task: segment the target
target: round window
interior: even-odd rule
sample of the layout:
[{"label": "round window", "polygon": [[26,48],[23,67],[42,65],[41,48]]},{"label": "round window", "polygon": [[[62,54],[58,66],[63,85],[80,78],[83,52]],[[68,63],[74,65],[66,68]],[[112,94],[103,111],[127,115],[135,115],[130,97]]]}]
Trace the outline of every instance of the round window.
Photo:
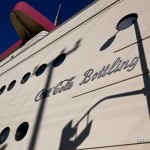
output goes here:
[{"label": "round window", "polygon": [[129,27],[135,23],[137,21],[138,15],[134,13],[130,14],[129,14],[121,19],[118,23],[116,27],[118,31],[124,30],[125,29]]},{"label": "round window", "polygon": [[15,85],[16,84],[16,80],[13,80],[9,85],[7,89],[7,91],[13,90],[12,89]]},{"label": "round window", "polygon": [[7,86],[3,86],[0,90],[0,95],[3,93],[6,87]]},{"label": "round window", "polygon": [[62,54],[60,55],[55,59],[53,63],[53,67],[57,67],[63,63],[66,57],[66,54]]},{"label": "round window", "polygon": [[10,128],[8,127],[7,127],[4,129],[3,130],[0,134],[0,144],[2,144],[6,141],[8,137],[10,132]]},{"label": "round window", "polygon": [[21,81],[21,84],[24,84],[26,81],[27,83],[27,81],[29,78],[31,74],[29,71],[28,73],[26,73],[23,77]]},{"label": "round window", "polygon": [[48,65],[44,64],[40,66],[37,70],[35,74],[37,75],[35,76],[40,76],[45,70],[47,66]]},{"label": "round window", "polygon": [[24,138],[27,133],[29,126],[27,122],[22,123],[18,128],[17,128],[15,136],[15,140],[18,141],[22,140]]}]

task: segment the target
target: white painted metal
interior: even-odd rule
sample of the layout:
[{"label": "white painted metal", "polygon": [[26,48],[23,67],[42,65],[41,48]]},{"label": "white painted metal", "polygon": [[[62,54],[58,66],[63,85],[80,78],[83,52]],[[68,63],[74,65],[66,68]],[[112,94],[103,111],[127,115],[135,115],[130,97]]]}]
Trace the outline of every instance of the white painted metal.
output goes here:
[{"label": "white painted metal", "polygon": [[[63,130],[68,123],[72,120],[72,128],[79,122],[76,135],[70,136],[70,141],[77,141],[84,129],[89,129],[89,134],[86,130],[87,135],[83,136],[83,141],[78,143],[77,149],[99,149],[117,150],[122,149],[143,150],[149,150],[150,146],[148,141],[138,141],[139,134],[144,137],[150,137],[150,121],[148,103],[149,100],[144,93],[138,94],[132,94],[129,92],[142,90],[145,86],[143,79],[147,78],[149,72],[143,72],[142,67],[140,62],[143,62],[143,55],[139,54],[139,48],[136,36],[135,29],[133,25],[128,29],[118,32],[114,41],[107,49],[100,51],[100,49],[108,39],[110,39],[117,32],[116,25],[121,18],[131,13],[138,13],[138,23],[140,31],[147,64],[149,70],[150,64],[150,55],[149,51],[150,47],[150,24],[148,20],[150,17],[149,9],[150,1],[146,0],[122,0],[118,1],[112,0],[98,0],[80,13],[72,18],[54,31],[45,36],[41,40],[22,51],[21,49],[15,52],[15,57],[10,60],[7,58],[1,62],[0,73],[0,83],[1,87],[4,85],[8,86],[12,80],[16,80],[17,82],[14,88],[10,91],[5,90],[0,97],[0,131],[8,126],[12,129],[7,140],[2,146],[7,144],[6,150],[28,150],[33,136],[34,127],[36,119],[42,100],[35,102],[36,95],[44,88],[47,82],[47,76],[52,76],[49,84],[49,88],[54,87],[64,80],[75,76],[72,89],[54,95],[50,92],[50,96],[46,98],[41,122],[35,146],[35,150],[69,150],[69,148],[64,147],[60,149]],[[130,71],[126,70],[132,68],[132,66],[112,74],[87,82],[89,83],[78,85],[83,81],[85,72],[89,69],[94,69],[94,72],[100,72],[104,65],[113,64],[116,59],[120,57],[123,60],[129,60],[130,63],[134,58],[141,56],[135,65],[134,69]],[[25,138],[21,142],[16,142],[14,138],[17,127],[24,121],[29,122],[29,129]],[[64,62],[59,67],[53,68],[50,74],[49,69],[52,61],[63,52],[68,54]],[[45,63],[49,65],[46,70],[41,76],[37,77],[35,75],[36,68]],[[23,75],[30,71],[32,75],[27,83],[21,86],[20,82]],[[89,122],[92,121],[90,128],[86,128]],[[127,97],[125,94],[118,95],[124,93],[130,93]],[[89,115],[83,116],[88,112]],[[76,48],[74,52],[71,51]]]}]

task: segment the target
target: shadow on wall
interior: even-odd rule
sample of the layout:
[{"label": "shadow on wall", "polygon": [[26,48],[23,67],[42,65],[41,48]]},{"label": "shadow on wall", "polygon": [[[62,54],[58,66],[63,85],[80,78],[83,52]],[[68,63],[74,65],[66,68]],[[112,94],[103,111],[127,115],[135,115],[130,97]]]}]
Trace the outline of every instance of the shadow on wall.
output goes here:
[{"label": "shadow on wall", "polygon": [[113,36],[106,41],[100,49],[100,51],[102,51],[106,49],[110,46],[111,46],[111,45],[114,41],[116,37],[116,36],[119,31],[117,31]]},{"label": "shadow on wall", "polygon": [[[149,112],[149,117],[150,115],[150,91],[149,93],[150,86],[150,82],[149,71],[146,59],[142,38],[140,30],[139,25],[137,18],[138,15],[133,13],[134,14],[130,14],[126,16],[120,20],[117,26],[118,26],[117,29],[118,30],[115,34],[115,35],[108,39],[103,45],[100,49],[100,51],[106,50],[110,45],[111,47],[111,45],[115,39],[119,31],[120,32],[122,30],[126,29],[132,25],[134,25],[135,34],[138,48],[138,52],[140,57],[140,60],[141,68],[143,76],[144,88],[138,91],[129,92],[129,95],[132,95],[133,93],[144,94],[146,96],[147,100],[147,104]],[[121,23],[125,23],[125,21],[128,21],[127,24],[121,25]],[[130,20],[127,19],[132,19],[132,21]],[[127,93],[124,94],[127,95]],[[124,28],[122,28],[123,26]]]},{"label": "shadow on wall", "polygon": [[[90,133],[91,127],[93,121],[92,120],[89,124],[88,122],[90,121],[87,121],[87,125],[80,135],[76,137],[75,136],[75,140],[71,140],[72,137],[76,135],[78,127],[78,125],[82,122],[85,117],[89,118],[90,112],[98,105],[106,100],[122,97],[136,95],[140,94],[144,94],[146,96],[148,109],[149,113],[149,118],[150,116],[150,91],[149,93],[150,87],[150,81],[149,72],[145,55],[144,48],[142,41],[141,35],[139,27],[138,22],[134,22],[135,32],[137,40],[138,51],[140,56],[140,61],[142,73],[143,75],[142,74],[144,85],[145,86],[141,89],[134,91],[130,91],[125,93],[121,93],[114,95],[108,96],[100,100],[96,103],[85,113],[74,127],[72,127],[72,120],[64,127],[62,132],[60,144],[59,150],[74,150],[88,137]],[[101,50],[103,50],[109,46],[113,42],[115,38],[117,33],[102,46]]]},{"label": "shadow on wall", "polygon": [[7,144],[3,145],[1,148],[0,146],[0,150],[6,150],[7,146]]},{"label": "shadow on wall", "polygon": [[[142,94],[146,95],[148,103],[148,109],[150,108],[149,106],[149,102],[150,94],[149,90],[150,88],[150,81],[148,81],[149,84],[148,86],[146,86],[142,89],[136,91],[132,91],[109,96],[104,98],[100,100],[96,103],[85,113],[74,127],[72,127],[72,120],[65,126],[62,132],[60,144],[60,146],[59,150],[74,150],[89,136],[93,120],[89,122],[89,117],[90,113],[94,110],[94,108],[104,101],[116,98],[134,95]],[[76,137],[77,130],[79,125],[87,116],[87,125],[80,135]],[[143,75],[144,80],[146,80],[147,81],[147,75]],[[75,136],[75,140],[69,140],[74,136]],[[149,115],[150,117],[150,114]]]},{"label": "shadow on wall", "polygon": [[[72,125],[72,119],[63,129],[61,137],[60,145],[59,150],[74,150],[81,144],[82,144],[85,139],[89,136],[92,124],[92,121],[88,122],[90,123],[87,122],[87,124],[83,131],[77,136],[78,125],[80,124],[76,124],[73,128]],[[71,140],[71,138],[73,138],[74,136],[74,140]]]},{"label": "shadow on wall", "polygon": [[[60,143],[59,150],[75,150],[89,135],[91,130],[92,122],[94,121],[90,121],[89,123],[89,118],[88,120],[91,111],[98,105],[102,102],[106,100],[115,98],[128,96],[140,94],[144,94],[146,97],[148,106],[149,114],[150,117],[150,91],[149,93],[150,85],[150,81],[148,68],[145,55],[144,49],[142,41],[141,34],[139,29],[138,22],[135,22],[134,24],[136,37],[138,42],[137,43],[140,59],[141,69],[143,73],[143,79],[144,85],[143,89],[138,90],[136,91],[132,91],[109,96],[104,98],[100,100],[95,104],[85,113],[74,127],[72,127],[72,120],[64,127],[62,132],[61,139]],[[34,129],[31,140],[28,150],[34,150],[35,148],[36,142],[38,135],[39,130],[42,119],[43,113],[45,106],[47,97],[44,97],[41,101],[41,102],[37,116],[35,123]],[[46,90],[48,90],[52,79],[53,67],[54,60],[48,64],[49,70],[49,74],[47,77],[46,83],[44,88],[46,92]],[[86,116],[87,118],[87,124],[83,131],[77,136],[77,133],[78,127],[81,122]],[[107,49],[106,48],[110,45],[111,45],[115,38],[117,33],[112,37],[102,46],[101,50]],[[66,55],[72,54],[73,52],[79,48],[81,41],[80,39],[79,41],[77,41],[73,49],[70,50]],[[75,137],[74,140],[71,140],[72,137]],[[64,52],[64,51],[65,50],[61,51]]]},{"label": "shadow on wall", "polygon": [[[46,96],[41,99],[39,108],[35,122],[33,131],[29,145],[28,150],[34,150],[36,145],[37,138],[39,133],[41,123],[44,111],[47,100],[47,96]],[[55,61],[56,60],[53,60],[48,64],[47,65],[49,71],[48,72],[47,80],[46,78],[44,90],[47,91],[48,91],[49,87],[50,86],[53,75],[53,65]],[[69,52],[65,53],[65,48],[62,52],[61,53],[61,54],[64,53],[66,54],[67,57],[78,49],[80,46],[82,39],[79,39],[75,44],[75,45]]]}]

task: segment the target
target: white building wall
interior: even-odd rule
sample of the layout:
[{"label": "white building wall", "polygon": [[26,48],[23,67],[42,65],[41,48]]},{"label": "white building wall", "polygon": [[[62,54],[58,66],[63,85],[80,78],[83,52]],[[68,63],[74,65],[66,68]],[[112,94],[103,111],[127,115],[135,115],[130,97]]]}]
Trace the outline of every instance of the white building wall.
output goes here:
[{"label": "white building wall", "polygon": [[[108,39],[110,39],[117,31],[116,26],[120,19],[131,13],[137,13],[140,32],[143,40],[142,42],[149,70],[150,63],[149,46],[150,24],[147,18],[150,18],[149,8],[150,2],[147,0],[124,0],[117,3],[105,12],[92,16],[100,11],[104,7],[116,1],[98,1],[67,22],[22,53],[1,67],[0,72],[0,79],[1,87],[4,85],[8,86],[12,80],[16,80],[17,82],[14,88],[9,92],[5,90],[0,97],[0,132],[8,125],[11,129],[10,136],[4,144],[8,144],[7,149],[15,150],[19,149],[23,150],[27,150],[32,139],[32,135],[38,112],[42,101],[35,102],[36,95],[44,88],[47,82],[47,77],[51,76],[49,83],[49,88],[54,87],[61,81],[75,77],[73,87],[69,90],[53,95],[53,93],[46,99],[41,122],[37,139],[35,150],[58,150],[60,146],[63,130],[67,124],[72,120],[72,128],[79,122],[76,135],[72,136],[69,140],[75,142],[79,139],[77,149],[90,149],[94,148],[105,149],[122,149],[148,150],[150,146],[144,142],[140,142],[136,140],[139,135],[149,137],[150,135],[148,99],[143,93],[139,94],[130,93],[142,90],[145,86],[143,80],[147,76],[148,72],[142,72],[141,63],[144,57],[139,52],[134,26],[117,33],[115,40],[107,49],[100,51],[100,49]],[[140,58],[132,71],[122,70],[89,82],[85,84],[79,85],[84,79],[84,74],[88,69],[92,69],[97,73],[105,66],[109,64],[113,64],[116,59],[120,57],[123,60],[129,60],[130,63],[134,58],[140,56]],[[29,129],[27,135],[22,141],[17,142],[13,139],[17,128],[23,121],[29,122]],[[63,52],[68,54],[65,60],[59,67],[53,68],[51,73],[49,73],[49,67],[51,67],[51,62]],[[42,75],[38,77],[35,76],[35,72],[38,67],[45,63],[49,65]],[[26,72],[31,72],[32,75],[27,83],[21,86],[20,82],[23,76]],[[85,136],[82,140],[79,138],[84,129],[87,129]],[[91,16],[89,20],[77,27],[81,23]],[[74,52],[70,53],[77,45],[79,46]],[[64,150],[70,149],[63,146]],[[74,28],[71,32],[65,33]],[[88,112],[89,115],[83,116]],[[17,55],[17,51],[14,53]],[[127,97],[125,93],[128,93]],[[89,126],[91,121],[91,126]]]}]

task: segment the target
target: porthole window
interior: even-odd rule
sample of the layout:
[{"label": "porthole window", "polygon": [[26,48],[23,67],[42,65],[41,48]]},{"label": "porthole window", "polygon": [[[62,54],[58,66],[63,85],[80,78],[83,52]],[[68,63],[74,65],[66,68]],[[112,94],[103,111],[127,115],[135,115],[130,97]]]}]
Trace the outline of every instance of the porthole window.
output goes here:
[{"label": "porthole window", "polygon": [[134,24],[137,20],[138,16],[136,13],[131,13],[133,14],[129,14],[121,19],[118,23],[116,27],[118,31],[124,30],[125,29],[129,27]]},{"label": "porthole window", "polygon": [[3,86],[0,90],[0,95],[3,93],[6,87],[7,86]]},{"label": "porthole window", "polygon": [[27,133],[29,126],[27,122],[22,123],[18,128],[17,128],[15,136],[15,140],[18,141],[22,140],[24,138]]},{"label": "porthole window", "polygon": [[57,67],[63,63],[66,57],[66,54],[62,54],[60,55],[55,59],[53,63],[53,67]]},{"label": "porthole window", "polygon": [[36,76],[40,76],[45,70],[47,66],[48,65],[44,64],[40,66],[37,70],[35,74]]},{"label": "porthole window", "polygon": [[7,89],[7,91],[8,91],[12,90],[16,83],[16,80],[13,80],[9,85]]},{"label": "porthole window", "polygon": [[2,144],[6,141],[8,137],[10,132],[10,128],[8,127],[7,127],[4,129],[3,130],[0,134],[0,144]]},{"label": "porthole window", "polygon": [[23,84],[28,81],[28,80],[30,77],[31,73],[29,72],[27,73],[23,76],[23,77],[21,81],[21,84]]}]

